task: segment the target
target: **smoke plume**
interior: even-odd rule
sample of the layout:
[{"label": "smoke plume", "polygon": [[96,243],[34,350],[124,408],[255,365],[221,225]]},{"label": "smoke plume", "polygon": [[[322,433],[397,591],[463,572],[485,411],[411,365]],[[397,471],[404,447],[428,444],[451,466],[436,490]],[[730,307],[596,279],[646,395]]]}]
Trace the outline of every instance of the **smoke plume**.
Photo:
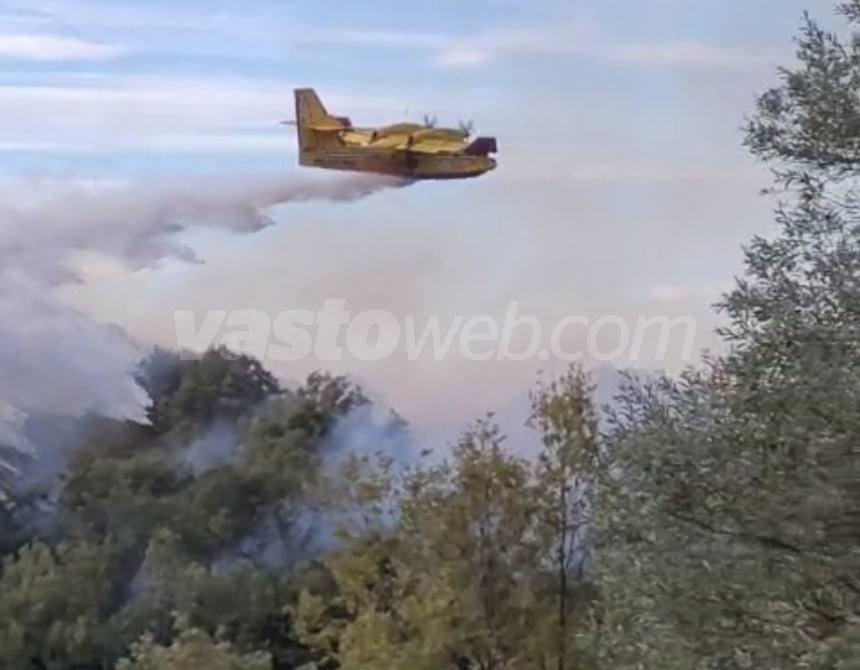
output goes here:
[{"label": "smoke plume", "polygon": [[168,258],[200,262],[195,250],[180,238],[183,231],[196,227],[214,227],[240,234],[252,233],[273,224],[268,211],[277,205],[314,200],[348,202],[367,197],[381,190],[405,185],[401,179],[349,174],[335,179],[310,178],[286,180],[273,177],[249,177],[213,180],[189,180],[183,183],[67,183],[45,180],[0,184],[0,443],[20,449],[30,448],[22,429],[27,414],[78,414],[89,411],[117,418],[142,419],[145,396],[129,376],[141,355],[128,337],[118,329],[98,324],[56,300],[54,289],[66,283],[82,281],[82,258],[95,255],[132,271],[150,267]]}]

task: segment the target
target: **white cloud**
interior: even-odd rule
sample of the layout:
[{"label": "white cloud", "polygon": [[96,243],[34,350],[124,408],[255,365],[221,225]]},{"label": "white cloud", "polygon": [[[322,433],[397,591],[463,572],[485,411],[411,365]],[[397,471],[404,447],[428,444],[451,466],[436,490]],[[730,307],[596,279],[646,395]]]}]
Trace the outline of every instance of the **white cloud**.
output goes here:
[{"label": "white cloud", "polygon": [[646,300],[659,303],[697,302],[704,305],[715,302],[724,294],[733,288],[733,284],[729,282],[695,285],[673,285],[663,284],[648,287],[641,297]]},{"label": "white cloud", "polygon": [[[272,79],[249,81],[230,78],[181,78],[101,77],[78,85],[0,86],[0,150],[80,153],[130,150],[148,152],[188,151],[201,152],[232,150],[255,153],[289,151],[294,145],[293,133],[278,125],[280,121],[293,115],[293,82]],[[323,94],[333,112],[359,117],[404,108],[403,101],[361,95]]]},{"label": "white cloud", "polygon": [[304,37],[307,41],[332,44],[361,45],[383,48],[428,49],[443,49],[451,45],[451,37],[443,34],[396,31],[388,31],[368,30],[362,31],[350,29],[320,30],[312,31]]},{"label": "white cloud", "polygon": [[481,67],[502,59],[520,56],[579,56],[630,65],[677,67],[737,67],[752,63],[772,62],[774,58],[770,55],[732,47],[692,41],[673,41],[646,43],[614,43],[595,26],[587,21],[558,26],[529,29],[495,28],[469,36],[385,31],[335,31],[312,36],[310,40],[342,44],[358,44],[380,48],[417,49],[432,52],[434,65],[447,68]]},{"label": "white cloud", "polygon": [[453,47],[443,51],[437,55],[435,62],[439,67],[454,68],[464,68],[481,66],[492,60],[493,56],[491,52],[479,48],[461,47]]},{"label": "white cloud", "polygon": [[774,60],[773,56],[727,47],[716,46],[693,42],[678,42],[674,43],[633,44],[611,47],[598,54],[615,61],[633,64],[665,66],[719,67],[733,67],[757,62],[766,63]]},{"label": "white cloud", "polygon": [[225,133],[192,134],[166,134],[147,137],[106,137],[101,139],[93,138],[89,141],[77,141],[73,139],[58,140],[46,142],[35,139],[28,141],[0,141],[0,152],[52,153],[69,154],[94,154],[107,152],[130,151],[143,154],[172,153],[182,152],[191,153],[215,153],[227,151],[238,151],[248,153],[272,153],[286,156],[298,153],[291,135],[287,134],[251,133]]},{"label": "white cloud", "polygon": [[43,61],[82,60],[106,60],[119,56],[123,51],[120,47],[81,40],[77,38],[40,34],[0,34],[0,58]]},{"label": "white cloud", "polygon": [[454,43],[438,52],[433,62],[443,67],[481,66],[502,58],[526,55],[576,55],[600,60],[632,65],[679,67],[705,67],[728,68],[757,63],[768,63],[775,60],[772,56],[733,48],[694,42],[675,42],[607,45],[587,40],[578,40],[573,36],[562,38],[556,30],[544,33],[500,33],[491,35],[492,39],[482,38]]},{"label": "white cloud", "polygon": [[325,29],[312,31],[304,35],[305,40],[312,43],[342,45],[357,45],[378,48],[416,50],[433,53],[433,62],[441,67],[472,67],[486,64],[500,57],[528,53],[552,53],[569,51],[571,44],[578,41],[591,32],[591,24],[570,24],[556,28],[543,30],[511,29],[491,29],[472,35],[462,35],[425,32]]},{"label": "white cloud", "polygon": [[[642,66],[730,68],[758,62],[770,62],[773,58],[749,50],[694,41],[617,42],[591,21],[579,20],[529,28],[491,27],[472,34],[394,30],[366,30],[297,21],[280,12],[252,13],[195,12],[160,5],[156,6],[94,3],[86,0],[29,0],[29,5],[56,24],[92,27],[175,29],[212,36],[216,31],[231,39],[201,42],[191,38],[187,44],[174,44],[173,48],[184,48],[190,44],[202,51],[246,49],[250,43],[257,50],[275,45],[281,50],[285,42],[301,45],[340,45],[413,51],[429,55],[432,63],[441,68],[474,68],[521,56],[579,56],[621,64]],[[12,35],[14,39],[43,40],[43,45],[15,44],[10,47],[23,58],[50,57],[51,52],[63,57],[110,58],[120,51],[115,47],[85,42],[71,38]],[[4,37],[0,34],[0,58],[4,55]]]},{"label": "white cloud", "polygon": [[600,156],[596,147],[583,147],[575,156],[565,152],[549,152],[546,146],[540,145],[506,146],[503,160],[495,178],[522,183],[551,183],[556,182],[590,184],[596,185],[617,182],[662,184],[675,183],[704,183],[711,184],[740,182],[762,187],[767,185],[770,175],[763,167],[750,161],[734,162],[713,159],[710,163],[688,160],[673,156],[654,157],[635,152],[625,155],[612,151],[610,156]]},{"label": "white cloud", "polygon": [[185,27],[192,28],[218,17],[211,12],[187,12],[179,8],[160,3],[90,2],[86,0],[27,0],[12,9],[13,15],[36,22],[78,26],[122,28],[159,27]]}]

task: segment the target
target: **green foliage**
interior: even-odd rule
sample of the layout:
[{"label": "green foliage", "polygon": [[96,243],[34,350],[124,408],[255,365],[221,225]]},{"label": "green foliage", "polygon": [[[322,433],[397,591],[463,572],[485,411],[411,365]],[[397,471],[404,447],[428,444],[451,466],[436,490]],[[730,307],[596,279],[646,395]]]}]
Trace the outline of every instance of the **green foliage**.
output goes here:
[{"label": "green foliage", "polygon": [[581,588],[586,557],[587,531],[591,522],[592,497],[600,460],[597,416],[592,399],[594,389],[588,376],[580,368],[572,368],[565,374],[548,384],[540,384],[532,395],[532,412],[529,423],[541,434],[543,447],[538,457],[535,496],[541,545],[546,548],[544,558],[552,574],[551,580],[543,587],[542,600],[550,603],[555,612],[553,621],[550,617],[543,642],[547,661],[560,670],[571,666],[571,643],[581,626],[583,613],[590,605]]},{"label": "green foliage", "polygon": [[217,633],[241,649],[250,650],[261,648],[261,641],[267,641],[266,650],[278,658],[295,654],[296,646],[290,635],[289,621],[283,610],[292,600],[292,591],[286,575],[256,569],[252,563],[239,563],[229,570],[217,571],[194,561],[184,551],[177,537],[163,530],[153,538],[132,583],[134,597],[114,620],[114,625],[125,639],[137,637],[144,631],[162,639],[171,639],[174,613],[179,611],[188,624],[203,630]]},{"label": "green foliage", "polygon": [[[592,449],[594,438],[587,378],[578,371],[539,392],[535,402],[535,422],[543,432],[547,446],[546,459],[536,466],[513,455],[504,445],[502,436],[490,420],[479,421],[456,445],[449,462],[397,473],[384,461],[377,469],[364,462],[346,467],[346,480],[335,483],[347,502],[350,544],[326,560],[336,584],[335,593],[303,592],[295,612],[298,635],[315,651],[320,665],[336,664],[346,670],[362,668],[508,668],[583,667],[569,638],[585,618],[588,591],[574,573],[573,517],[579,512],[574,499],[557,498],[558,491],[572,492],[579,455]],[[563,407],[554,399],[579,397],[579,404]],[[554,464],[563,461],[563,472]]]},{"label": "green foliage", "polygon": [[195,629],[183,631],[169,646],[158,645],[151,636],[146,636],[138,643],[134,645],[131,659],[121,660],[116,670],[199,670],[203,668],[214,670],[272,670],[272,661],[265,653],[258,653],[243,655],[236,651],[230,643],[213,641],[205,632]]},{"label": "green foliage", "polygon": [[[735,668],[768,667],[848,668],[860,657],[857,628],[860,605],[858,538],[860,534],[860,484],[857,445],[860,434],[860,224],[855,189],[860,167],[860,44],[854,39],[847,45],[808,18],[798,41],[799,67],[781,70],[782,85],[761,97],[757,116],[749,124],[747,144],[755,154],[771,162],[790,197],[776,213],[782,231],[775,240],[754,239],[746,252],[746,272],[720,306],[730,323],[721,333],[732,346],[732,353],[678,379],[630,380],[620,395],[607,440],[607,458],[597,507],[596,558],[601,604],[594,642],[601,663],[610,668]],[[846,8],[857,21],[857,2]]]},{"label": "green foliage", "polygon": [[[181,361],[177,355],[156,351],[141,371],[153,396],[153,428],[103,419],[91,420],[57,490],[55,511],[49,521],[59,543],[24,543],[18,552],[6,556],[0,580],[0,667],[75,670],[111,668],[141,638],[125,668],[178,667],[293,668],[308,658],[294,634],[288,610],[296,602],[297,578],[306,586],[318,580],[313,569],[295,570],[309,531],[298,522],[316,500],[327,433],[341,417],[366,400],[346,379],[314,373],[306,385],[291,393],[280,389],[255,360],[224,357],[220,351],[205,355],[198,361]],[[12,533],[36,508],[23,498],[7,501],[3,516]],[[228,445],[227,457],[208,459],[207,449]],[[173,623],[178,613],[193,630],[184,634]]]},{"label": "green foliage", "polygon": [[854,94],[860,84],[857,62],[860,54],[860,42],[852,40],[847,45],[836,35],[825,30],[807,15],[797,43],[800,68],[781,68],[782,85],[767,92],[759,98],[757,115],[748,125],[747,144],[753,153],[782,167],[783,162],[792,168],[790,174],[797,175],[803,170],[829,177],[841,177],[857,170],[858,161],[857,137],[860,132],[860,104]]},{"label": "green foliage", "polygon": [[175,431],[182,433],[202,426],[206,427],[216,420],[234,420],[252,410],[268,398],[280,392],[280,388],[274,377],[256,360],[248,356],[234,355],[224,348],[209,350],[199,358],[183,358],[176,354],[157,349],[141,365],[136,376],[138,382],[150,395],[151,403],[147,413],[154,426],[162,432]]},{"label": "green foliage", "polygon": [[49,670],[74,667],[98,667],[101,637],[106,632],[101,626],[100,617],[110,604],[112,597],[110,557],[106,547],[86,544],[63,544],[54,549],[42,544],[35,544],[21,550],[18,555],[6,558],[0,583],[0,667],[11,670],[23,667],[43,667]]}]

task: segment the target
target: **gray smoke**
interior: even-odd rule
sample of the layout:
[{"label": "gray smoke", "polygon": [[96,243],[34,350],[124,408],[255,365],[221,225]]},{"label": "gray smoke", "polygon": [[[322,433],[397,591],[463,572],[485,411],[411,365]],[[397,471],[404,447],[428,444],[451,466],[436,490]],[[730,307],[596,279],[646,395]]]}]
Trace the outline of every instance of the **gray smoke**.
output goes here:
[{"label": "gray smoke", "polygon": [[[245,563],[251,563],[260,568],[282,570],[291,568],[301,562],[316,558],[339,545],[338,530],[350,522],[351,512],[306,500],[283,500],[268,509],[243,539],[223,553],[212,567],[216,573],[228,573]],[[372,458],[380,454],[392,459],[396,468],[403,469],[415,463],[418,451],[414,438],[405,422],[392,412],[385,412],[370,403],[354,408],[338,420],[319,447],[323,473],[329,481],[329,486],[337,486],[345,458],[349,456]],[[182,460],[198,473],[233,462],[241,453],[241,446],[229,440],[238,438],[227,426],[218,425],[182,451]]]},{"label": "gray smoke", "polygon": [[239,439],[234,426],[225,421],[218,421],[203,435],[193,440],[186,446],[179,451],[180,463],[196,477],[212,470],[235,462],[239,451]]},{"label": "gray smoke", "polygon": [[381,454],[392,460],[395,467],[402,468],[414,463],[419,451],[413,435],[402,418],[391,412],[385,412],[372,404],[365,404],[357,407],[345,416],[339,419],[326,438],[323,450],[325,457],[325,468],[329,475],[336,476],[346,456],[371,457]]},{"label": "gray smoke", "polygon": [[0,265],[5,274],[16,270],[42,283],[53,284],[75,281],[79,274],[75,264],[80,253],[96,253],[117,261],[131,269],[149,267],[168,257],[197,261],[195,251],[179,241],[176,234],[196,226],[214,227],[241,233],[254,232],[274,223],[266,212],[276,205],[314,200],[345,202],[361,199],[386,188],[402,186],[406,182],[394,178],[358,175],[348,175],[335,179],[284,179],[262,176],[212,180],[189,180],[184,183],[121,184],[99,183],[86,184],[49,181],[7,184],[0,187]]},{"label": "gray smoke", "polygon": [[402,179],[347,174],[335,179],[309,178],[285,180],[277,177],[247,177],[213,180],[190,180],[180,183],[72,183],[38,180],[0,183],[0,445],[31,449],[21,428],[27,416],[35,413],[75,415],[90,411],[112,417],[142,420],[145,397],[130,376],[141,354],[124,332],[95,323],[57,300],[55,291],[60,285],[83,280],[83,256],[107,259],[132,271],[150,267],[170,257],[199,263],[196,252],[180,239],[179,233],[194,227],[214,227],[241,234],[253,233],[273,223],[268,210],[278,205],[312,200],[346,202],[363,198],[386,188],[404,186]]}]

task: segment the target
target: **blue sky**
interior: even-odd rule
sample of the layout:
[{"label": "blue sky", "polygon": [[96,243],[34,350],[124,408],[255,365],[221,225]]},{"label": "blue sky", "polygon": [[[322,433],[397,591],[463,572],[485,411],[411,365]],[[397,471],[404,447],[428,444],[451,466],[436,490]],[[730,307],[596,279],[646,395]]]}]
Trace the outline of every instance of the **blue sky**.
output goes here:
[{"label": "blue sky", "polygon": [[[291,87],[311,83],[344,110],[369,122],[430,113],[449,123],[468,116],[512,143],[562,154],[585,141],[599,146],[635,142],[650,154],[692,159],[697,146],[682,136],[696,132],[696,98],[704,81],[712,78],[717,88],[736,85],[732,97],[751,99],[760,75],[790,51],[789,39],[804,7],[829,15],[828,2],[700,0],[517,2],[510,0],[372,1],[347,3],[285,2],[127,2],[62,0],[0,2],[0,82],[5,110],[0,138],[2,171],[131,171],[197,169],[213,159],[253,168],[279,166],[292,147],[276,122],[289,113]],[[727,140],[741,121],[726,118],[728,127],[705,131],[696,143]],[[718,110],[728,110],[735,101],[716,101]]]},{"label": "blue sky", "polygon": [[[120,325],[144,343],[170,343],[173,309],[318,307],[326,297],[344,297],[355,308],[386,308],[398,314],[499,313],[511,299],[547,320],[570,314],[693,314],[700,322],[699,346],[714,345],[712,304],[741,267],[740,244],[771,229],[771,204],[758,194],[770,179],[742,150],[740,128],[758,93],[774,82],[776,65],[791,62],[793,37],[804,9],[837,26],[830,0],[433,0],[361,0],[356,2],[0,0],[0,180],[168,180],[189,174],[236,175],[251,173],[297,176],[295,138],[278,122],[291,116],[293,86],[315,85],[331,109],[366,125],[434,115],[445,125],[472,118],[481,132],[499,137],[500,169],[480,180],[449,184],[423,184],[351,204],[294,206],[276,214],[283,225],[247,238],[212,235],[196,240],[205,266],[170,264],[147,271],[110,273],[64,291],[63,299],[102,321]],[[507,406],[533,381],[538,365],[481,365],[452,361],[429,368],[397,362],[350,368],[393,404],[428,424],[443,416],[466,420],[484,409]],[[293,379],[319,363],[278,371]]]}]

